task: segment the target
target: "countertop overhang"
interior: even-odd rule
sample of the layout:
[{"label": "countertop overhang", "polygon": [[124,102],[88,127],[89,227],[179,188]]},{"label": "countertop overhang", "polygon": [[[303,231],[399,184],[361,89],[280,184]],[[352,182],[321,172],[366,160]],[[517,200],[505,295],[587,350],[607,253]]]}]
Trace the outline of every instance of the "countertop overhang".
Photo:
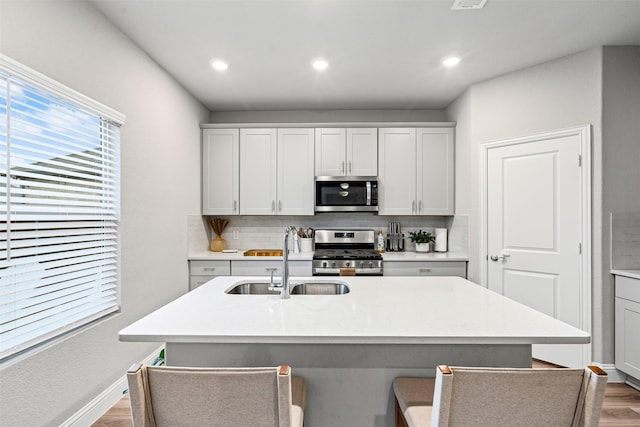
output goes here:
[{"label": "countertop overhang", "polygon": [[[136,341],[198,343],[354,344],[555,344],[560,343],[581,344],[590,342],[590,334],[459,277],[335,277],[349,285],[350,293],[343,295],[292,295],[290,299],[283,300],[277,295],[234,295],[223,292],[239,281],[265,281],[263,277],[220,276],[155,311],[120,331],[120,341]],[[317,277],[293,277],[291,282],[331,280]]]}]

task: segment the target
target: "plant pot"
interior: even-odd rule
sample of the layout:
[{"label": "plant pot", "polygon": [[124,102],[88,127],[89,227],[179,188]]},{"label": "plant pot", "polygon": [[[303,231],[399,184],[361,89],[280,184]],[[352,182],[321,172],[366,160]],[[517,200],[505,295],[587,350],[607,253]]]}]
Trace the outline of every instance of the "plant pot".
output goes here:
[{"label": "plant pot", "polygon": [[416,248],[416,252],[422,253],[426,253],[431,252],[431,243],[416,243],[415,246]]},{"label": "plant pot", "polygon": [[227,248],[227,245],[226,240],[218,235],[216,235],[216,236],[210,243],[210,250],[214,252],[220,252]]}]

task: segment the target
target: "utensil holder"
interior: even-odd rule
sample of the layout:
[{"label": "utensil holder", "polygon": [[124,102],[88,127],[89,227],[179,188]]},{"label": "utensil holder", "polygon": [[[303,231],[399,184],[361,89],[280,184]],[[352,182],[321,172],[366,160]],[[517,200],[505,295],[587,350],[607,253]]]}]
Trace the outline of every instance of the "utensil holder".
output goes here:
[{"label": "utensil holder", "polygon": [[299,238],[301,251],[303,253],[308,253],[313,252],[313,238]]}]

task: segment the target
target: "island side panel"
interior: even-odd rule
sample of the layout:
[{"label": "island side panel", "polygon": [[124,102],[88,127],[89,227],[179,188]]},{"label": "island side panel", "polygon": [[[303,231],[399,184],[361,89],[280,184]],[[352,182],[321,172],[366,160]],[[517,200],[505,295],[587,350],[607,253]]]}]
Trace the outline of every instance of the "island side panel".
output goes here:
[{"label": "island side panel", "polygon": [[307,382],[307,407],[305,411],[305,427],[317,427],[330,425],[390,427],[394,425],[394,404],[391,383],[396,376],[411,376],[434,377],[437,364],[472,366],[531,367],[531,345],[471,345],[467,344],[451,345],[415,345],[399,344],[395,345],[353,344],[235,344],[213,343],[166,343],[166,364],[174,366],[217,367],[266,366],[291,365],[293,374],[303,376]]}]

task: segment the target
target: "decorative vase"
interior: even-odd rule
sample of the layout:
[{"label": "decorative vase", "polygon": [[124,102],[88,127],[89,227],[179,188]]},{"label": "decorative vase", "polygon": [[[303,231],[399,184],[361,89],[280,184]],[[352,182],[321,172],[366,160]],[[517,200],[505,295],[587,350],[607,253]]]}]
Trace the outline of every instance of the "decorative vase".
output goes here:
[{"label": "decorative vase", "polygon": [[214,252],[220,252],[227,248],[227,245],[226,240],[218,235],[216,235],[216,236],[210,243],[210,250]]},{"label": "decorative vase", "polygon": [[416,250],[416,252],[426,253],[431,251],[431,243],[417,243],[415,244]]}]

